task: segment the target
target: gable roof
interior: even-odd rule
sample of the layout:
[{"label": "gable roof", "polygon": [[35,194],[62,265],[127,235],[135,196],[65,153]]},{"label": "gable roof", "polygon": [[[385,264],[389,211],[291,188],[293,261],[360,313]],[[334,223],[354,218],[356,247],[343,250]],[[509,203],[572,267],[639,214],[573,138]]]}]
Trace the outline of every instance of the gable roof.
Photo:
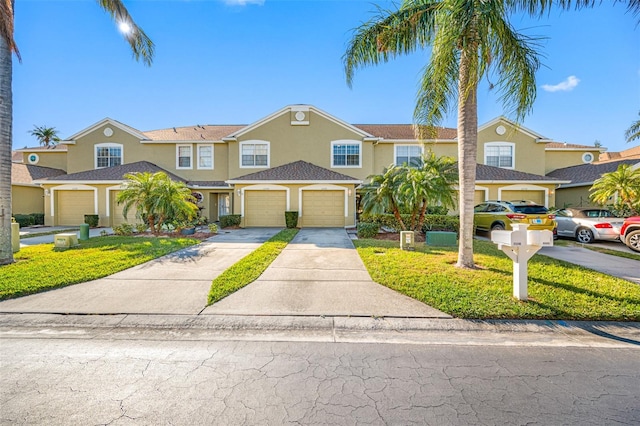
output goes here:
[{"label": "gable roof", "polygon": [[238,131],[247,125],[193,125],[195,126],[177,127],[147,131],[143,132],[147,139],[154,141],[219,141],[233,133]]},{"label": "gable roof", "polygon": [[550,142],[545,145],[545,150],[591,150],[589,151],[597,150],[602,152],[607,150],[605,149],[607,148],[576,144],[572,144],[560,142]]},{"label": "gable roof", "polygon": [[276,181],[281,183],[286,182],[319,182],[348,183],[357,184],[363,182],[356,178],[346,175],[300,160],[295,162],[249,174],[228,180],[227,183],[243,183],[248,182],[252,183],[263,182],[272,182]]},{"label": "gable roof", "polygon": [[174,181],[186,182],[183,178],[179,177],[168,171],[152,163],[145,161],[138,161],[140,162],[129,163],[118,166],[109,167],[84,171],[46,179],[40,179],[41,183],[76,182],[121,182],[125,180],[124,175],[130,173],[136,173],[147,172],[151,173],[160,172],[164,172]]},{"label": "gable roof", "polygon": [[270,115],[251,124],[229,135],[230,138],[236,138],[263,125],[268,122],[293,111],[300,111],[300,110],[312,112],[336,124],[354,132],[364,138],[369,138],[374,136],[365,131],[354,126],[311,105],[289,105],[275,112]]},{"label": "gable roof", "polygon": [[68,147],[65,145],[57,144],[55,145],[51,145],[47,147],[42,146],[32,147],[26,147],[19,149],[15,151],[16,153],[29,152],[58,152],[63,153],[68,151]]},{"label": "gable roof", "polygon": [[[414,140],[418,139],[418,126],[411,124],[354,124],[354,126],[374,136],[391,140]],[[453,140],[457,138],[457,129],[451,128],[437,127],[435,128],[436,134],[432,139],[438,139]]]},{"label": "gable roof", "polygon": [[618,166],[622,164],[629,164],[631,165],[640,164],[640,159],[627,159],[623,160],[613,161],[602,163],[585,164],[558,169],[554,170],[547,175],[556,178],[570,181],[570,184],[564,185],[562,187],[583,186],[590,185],[604,174],[617,170]]},{"label": "gable roof", "polygon": [[478,132],[481,132],[487,128],[499,123],[505,123],[519,131],[520,131],[535,139],[542,141],[548,141],[549,139],[538,133],[532,130],[525,127],[520,124],[513,121],[504,116],[499,116],[483,124],[478,127]]},{"label": "gable roof", "polygon": [[640,144],[639,146],[633,147],[629,149],[618,152],[609,152],[601,153],[599,157],[599,162],[624,159],[631,158],[635,159],[636,158],[640,158]]},{"label": "gable roof", "polygon": [[87,134],[104,125],[109,125],[117,128],[125,132],[130,134],[135,137],[142,140],[146,139],[146,137],[143,133],[136,129],[120,122],[107,117],[103,119],[98,122],[93,124],[88,127],[61,141],[60,143],[65,144],[75,144],[75,140]]},{"label": "gable roof", "polygon": [[543,176],[514,170],[485,165],[478,163],[476,167],[476,182],[483,183],[492,182],[531,181],[535,181],[539,183],[555,183],[559,184],[564,182],[562,178],[556,177]]},{"label": "gable roof", "polygon": [[28,164],[12,162],[11,179],[12,184],[33,184],[33,181],[45,178],[49,178],[66,174],[64,170]]}]

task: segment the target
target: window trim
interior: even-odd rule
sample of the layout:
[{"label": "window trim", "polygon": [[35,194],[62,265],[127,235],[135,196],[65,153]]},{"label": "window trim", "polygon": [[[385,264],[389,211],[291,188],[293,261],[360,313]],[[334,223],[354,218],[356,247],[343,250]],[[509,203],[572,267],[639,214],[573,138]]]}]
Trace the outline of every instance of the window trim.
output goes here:
[{"label": "window trim", "polygon": [[[202,170],[213,170],[214,168],[214,161],[215,157],[214,152],[214,145],[212,144],[200,144],[196,146],[197,156],[197,169]],[[204,148],[202,147],[210,147],[211,149],[211,166],[209,167],[201,167],[200,164],[200,159],[201,157],[200,152],[200,148]]]},{"label": "window trim", "polygon": [[[270,152],[270,142],[263,140],[248,140],[240,142],[239,147],[239,168],[244,169],[261,169],[270,168],[270,161],[271,157]],[[246,145],[267,145],[267,165],[255,165],[255,151],[254,154],[254,165],[243,165],[243,152],[243,147]]]},{"label": "window trim", "polygon": [[[362,168],[362,159],[363,155],[362,148],[362,141],[346,139],[338,140],[331,141],[330,156],[331,168]],[[347,165],[349,164],[341,165],[336,165],[334,159],[334,145],[358,145],[358,159],[359,161],[357,165]]]},{"label": "window trim", "polygon": [[[420,156],[421,158],[424,154],[424,145],[412,144],[394,144],[394,164],[397,166],[402,166],[402,164],[398,164],[397,160],[398,156],[398,148],[401,147],[418,147],[420,150]],[[410,161],[407,165],[411,166]]]},{"label": "window trim", "polygon": [[514,170],[516,161],[515,160],[515,143],[507,142],[499,142],[496,141],[492,142],[488,142],[484,143],[484,147],[483,151],[484,157],[484,165],[488,165],[487,162],[487,147],[511,147],[511,167],[498,166],[491,166],[493,167],[497,167],[505,169]]},{"label": "window trim", "polygon": [[[179,170],[192,170],[193,168],[193,145],[191,144],[176,144],[176,169]],[[180,164],[180,148],[182,147],[188,147],[190,151],[189,156],[190,161],[190,165],[187,167],[181,167]]]},{"label": "window trim", "polygon": [[98,167],[98,148],[120,148],[120,165],[124,164],[124,149],[123,144],[116,143],[110,142],[103,142],[105,143],[94,144],[94,169],[102,169],[114,166]]}]

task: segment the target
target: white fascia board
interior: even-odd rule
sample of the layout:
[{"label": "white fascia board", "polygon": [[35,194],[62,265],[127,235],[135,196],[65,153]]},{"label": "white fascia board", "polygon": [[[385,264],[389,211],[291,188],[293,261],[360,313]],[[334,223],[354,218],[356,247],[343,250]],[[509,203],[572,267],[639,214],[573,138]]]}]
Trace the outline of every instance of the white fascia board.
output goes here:
[{"label": "white fascia board", "polygon": [[190,189],[205,189],[209,190],[210,189],[230,190],[234,189],[230,186],[207,186],[195,185],[191,184],[186,186]]},{"label": "white fascia board", "polygon": [[36,184],[34,180],[34,183],[23,183],[13,182],[12,181],[11,186],[26,187],[36,188],[40,188],[40,185]]},{"label": "white fascia board", "polygon": [[211,140],[200,139],[196,140],[146,140],[139,142],[142,144],[218,144],[225,143],[221,140]]},{"label": "white fascia board", "polygon": [[549,147],[545,147],[545,151],[592,151],[597,150],[600,152],[606,152],[606,147],[603,151],[601,148],[595,147],[584,147],[580,148],[572,147],[563,147],[557,148]]},{"label": "white fascia board", "polygon": [[589,187],[593,185],[594,182],[593,181],[591,182],[584,182],[570,183],[564,184],[564,183],[559,186],[559,189],[570,188],[574,187],[589,186]]},{"label": "white fascia board", "polygon": [[305,185],[314,184],[350,184],[357,185],[363,183],[363,181],[357,180],[343,181],[335,180],[315,180],[311,181],[307,180],[302,181],[298,180],[285,181],[277,180],[227,180],[226,183],[234,185],[237,184],[276,184],[280,185],[291,184],[307,184]]},{"label": "white fascia board", "polygon": [[504,183],[513,184],[560,184],[569,183],[572,181],[566,180],[540,181],[538,180],[476,180],[476,183],[491,184],[506,184]]},{"label": "white fascia board", "polygon": [[75,140],[79,138],[84,136],[97,128],[106,125],[110,125],[115,127],[139,139],[144,140],[148,139],[143,133],[129,126],[123,124],[108,117],[86,128],[64,140],[59,143],[66,144],[75,144]]},{"label": "white fascia board", "polygon": [[34,180],[33,183],[41,185],[46,184],[60,184],[81,185],[79,184],[86,185],[109,184],[121,184],[125,182],[124,180],[99,181],[76,180]]},{"label": "white fascia board", "polygon": [[458,139],[381,139],[379,143],[398,144],[430,144],[437,143],[435,144],[446,143],[458,143]]},{"label": "white fascia board", "polygon": [[535,139],[539,139],[544,140],[549,139],[542,135],[515,122],[509,119],[504,116],[499,116],[488,122],[478,127],[478,133],[492,126],[501,122],[504,122],[515,128],[515,129],[532,137]]},{"label": "white fascia board", "polygon": [[364,131],[330,114],[324,111],[313,106],[309,105],[309,109],[329,120],[357,134],[358,134],[364,138],[375,138],[375,136]]}]

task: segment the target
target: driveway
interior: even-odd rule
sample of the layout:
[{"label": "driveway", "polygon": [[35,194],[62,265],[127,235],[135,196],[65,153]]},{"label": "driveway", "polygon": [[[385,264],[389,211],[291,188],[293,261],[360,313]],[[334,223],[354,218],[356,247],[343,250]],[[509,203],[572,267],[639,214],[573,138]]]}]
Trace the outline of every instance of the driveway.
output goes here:
[{"label": "driveway", "polygon": [[202,314],[286,316],[295,315],[437,318],[450,318],[450,316],[413,299],[373,282],[358,254],[344,229],[302,229],[264,273],[256,281],[204,310]]},{"label": "driveway", "polygon": [[205,306],[212,280],[239,260],[257,248],[264,242],[279,231],[279,229],[251,228],[223,232],[198,245],[188,248],[120,272],[104,278],[38,294],[0,302],[0,313],[18,312],[27,313],[120,314],[199,314]]}]

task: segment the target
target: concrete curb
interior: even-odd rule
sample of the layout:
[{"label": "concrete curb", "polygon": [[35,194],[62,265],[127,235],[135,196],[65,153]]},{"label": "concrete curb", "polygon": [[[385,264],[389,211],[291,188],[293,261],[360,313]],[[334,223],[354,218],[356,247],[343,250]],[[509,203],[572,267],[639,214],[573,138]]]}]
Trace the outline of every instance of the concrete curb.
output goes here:
[{"label": "concrete curb", "polygon": [[617,322],[564,321],[478,320],[406,318],[278,316],[180,315],[133,315],[129,314],[105,315],[8,314],[0,314],[0,338],[49,338],[129,340],[133,339],[218,341],[225,340],[331,342],[388,343],[443,345],[528,346],[632,348],[640,350],[640,322],[621,323]]}]

